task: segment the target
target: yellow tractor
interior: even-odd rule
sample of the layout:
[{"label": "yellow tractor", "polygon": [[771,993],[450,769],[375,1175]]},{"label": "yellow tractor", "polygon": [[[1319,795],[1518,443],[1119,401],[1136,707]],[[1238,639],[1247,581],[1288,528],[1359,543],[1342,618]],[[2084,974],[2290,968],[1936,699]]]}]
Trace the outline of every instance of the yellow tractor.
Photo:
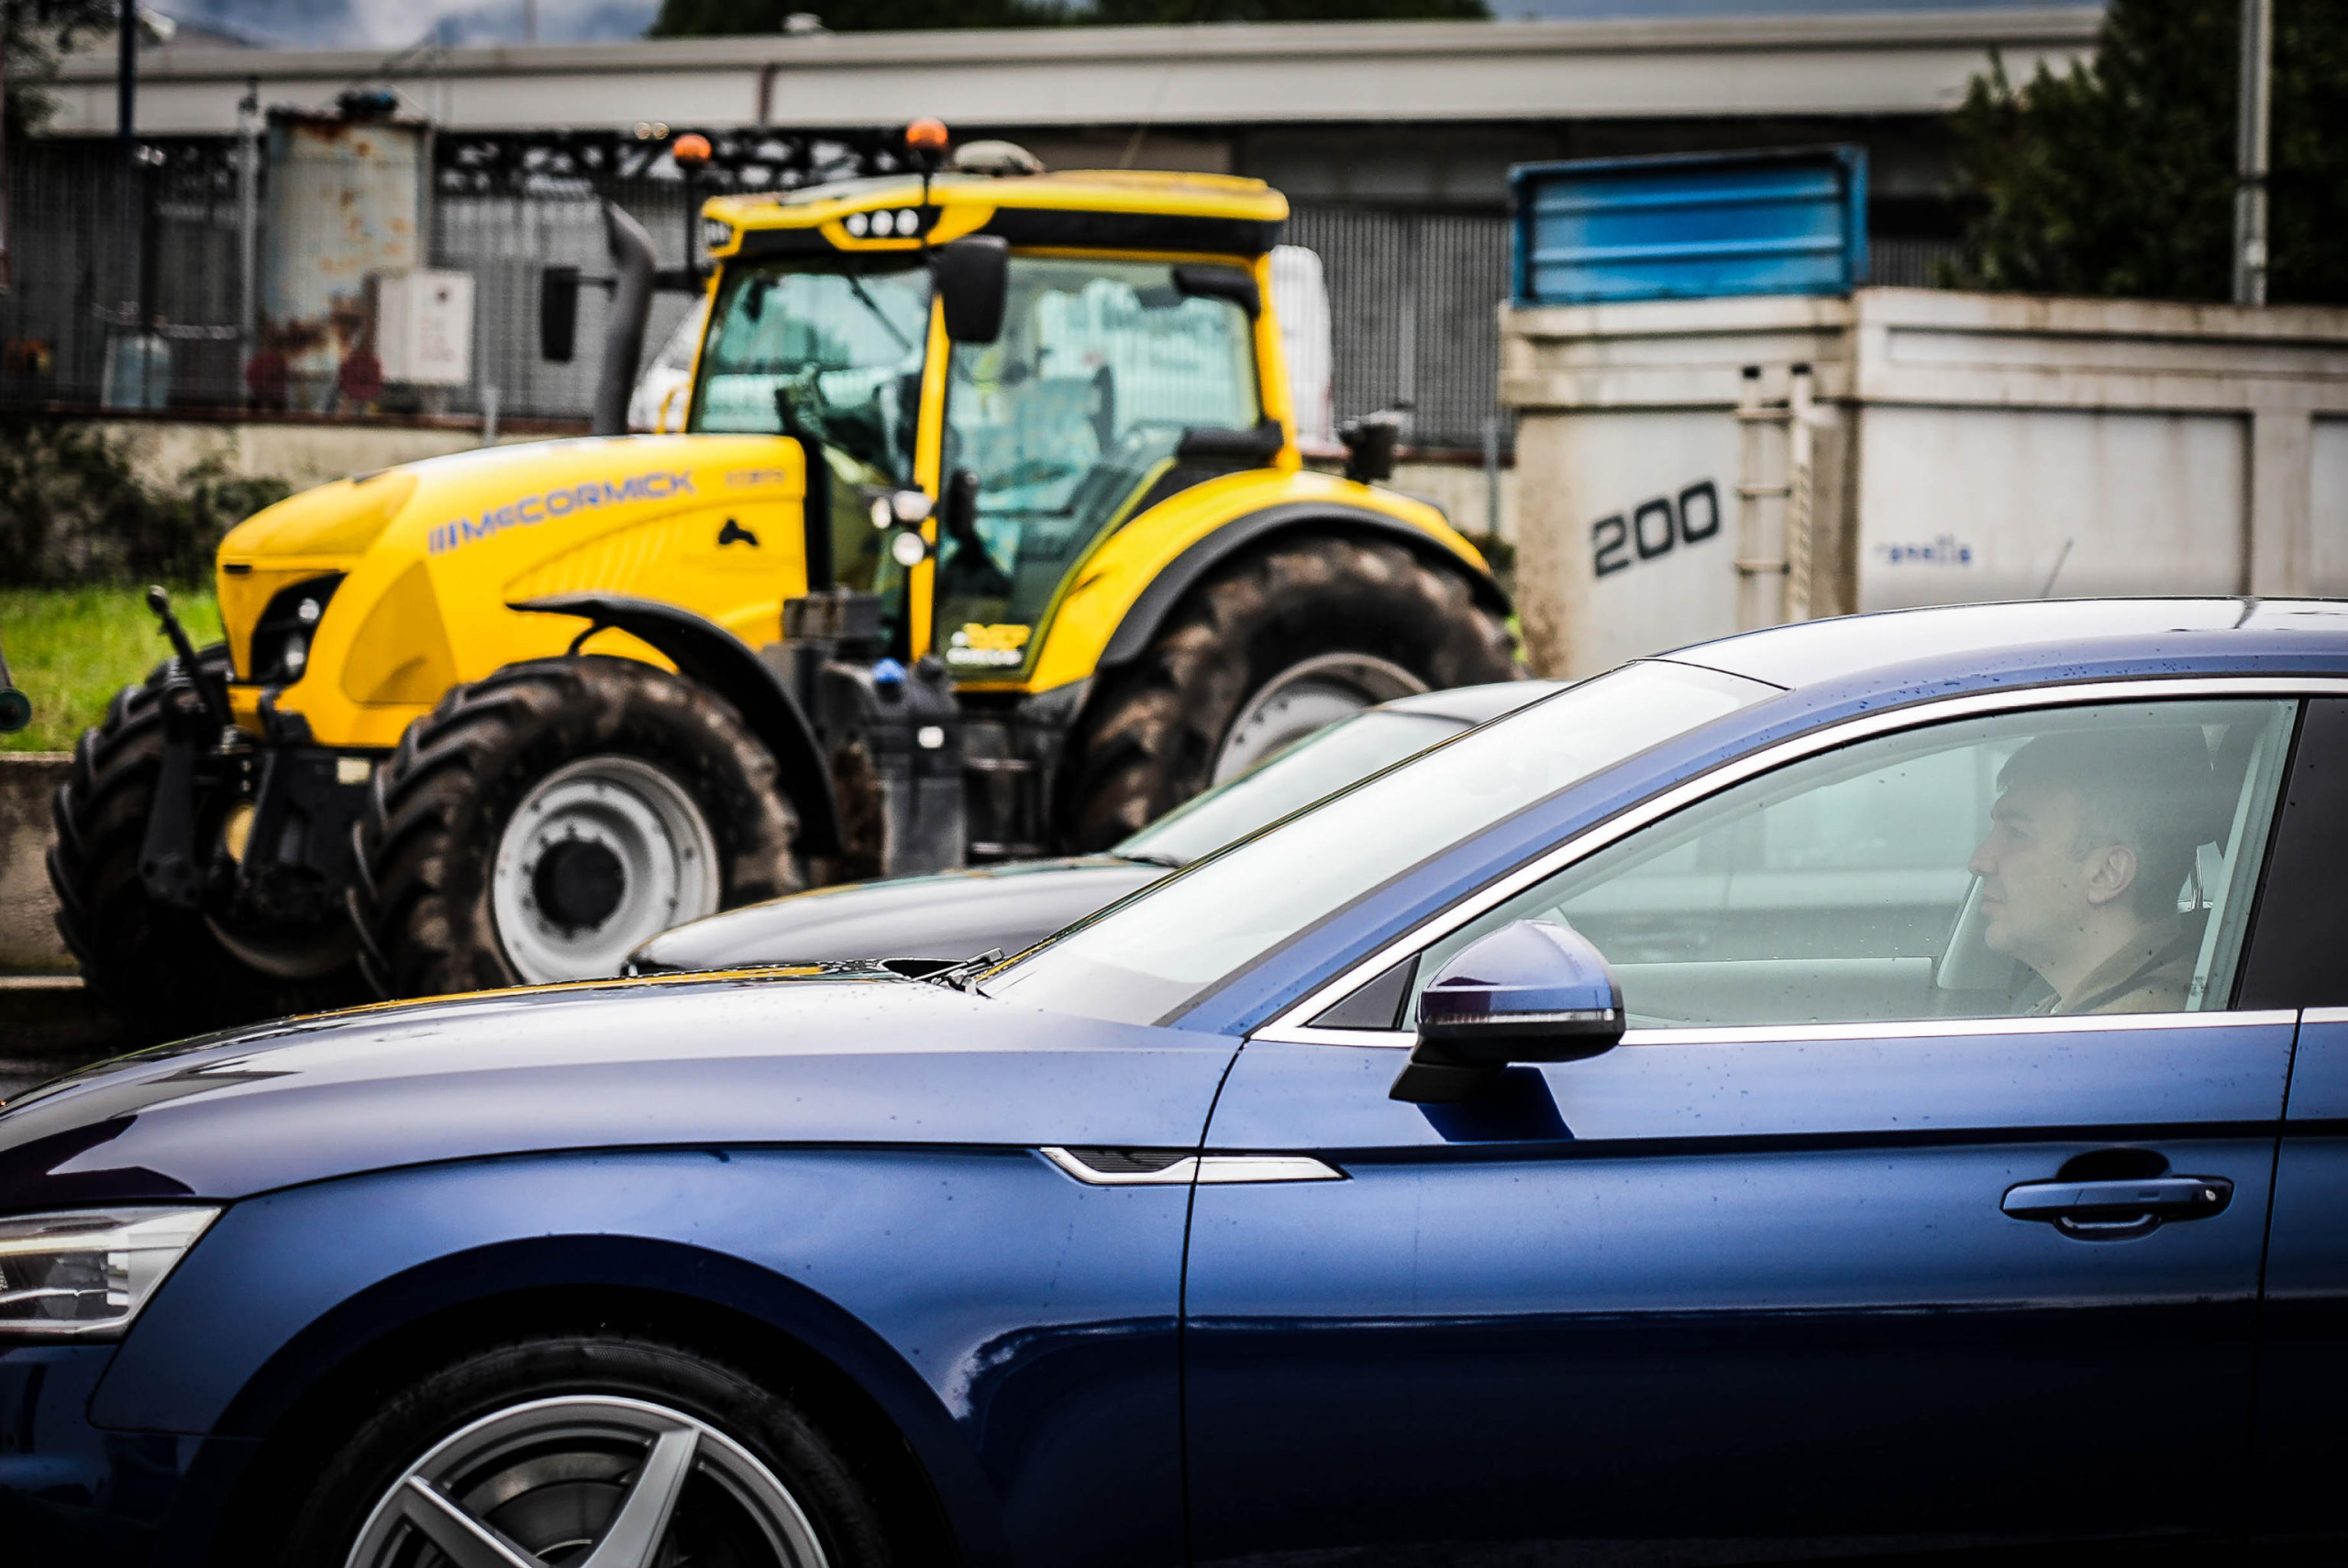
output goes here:
[{"label": "yellow tractor", "polygon": [[[1357,426],[1346,478],[1301,465],[1269,285],[1285,198],[1255,180],[1128,171],[1040,173],[1024,158],[944,158],[935,123],[931,171],[709,200],[701,212],[702,265],[660,276],[641,227],[607,205],[614,308],[593,436],[482,450],[367,474],[298,494],[238,525],[218,554],[225,645],[197,651],[158,604],[181,655],[119,696],[56,798],[61,923],[95,988],[157,1025],[182,1029],[312,1006],[612,974],[634,944],[676,922],[814,883],[1102,847],[1335,716],[1406,692],[1513,676],[1505,601],[1477,552],[1432,505],[1390,491],[1393,426]],[[705,293],[708,322],[674,435],[622,436],[651,289],[663,284]],[[550,272],[540,301],[544,341],[565,353],[581,280]]]}]

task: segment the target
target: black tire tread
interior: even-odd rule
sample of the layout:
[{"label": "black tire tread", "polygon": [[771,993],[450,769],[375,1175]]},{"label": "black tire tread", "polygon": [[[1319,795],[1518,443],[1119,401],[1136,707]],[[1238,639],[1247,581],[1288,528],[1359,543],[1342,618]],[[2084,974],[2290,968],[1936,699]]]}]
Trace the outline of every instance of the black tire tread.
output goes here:
[{"label": "black tire tread", "polygon": [[1465,571],[1449,569],[1396,542],[1355,536],[1313,535],[1278,541],[1237,558],[1198,585],[1171,613],[1143,656],[1102,679],[1072,745],[1058,799],[1062,844],[1075,853],[1105,849],[1207,788],[1220,739],[1248,696],[1277,671],[1305,657],[1342,650],[1372,654],[1409,668],[1434,690],[1523,677],[1505,624],[1479,602]]},{"label": "black tire tread", "polygon": [[346,897],[360,940],[360,968],[379,995],[395,999],[521,984],[496,937],[490,908],[490,863],[503,822],[530,784],[561,763],[595,751],[622,751],[663,764],[700,800],[720,848],[721,908],[776,896],[803,885],[792,852],[797,819],[779,786],[774,760],[724,700],[684,678],[634,660],[588,655],[526,661],[449,690],[429,714],[409,725],[390,758],[376,767],[369,805],[352,829],[356,875]]},{"label": "black tire tread", "polygon": [[[46,856],[46,868],[58,902],[55,922],[91,990],[123,1017],[142,1043],[352,1001],[353,977],[346,972],[294,981],[252,970],[222,944],[199,915],[150,900],[138,867],[161,769],[164,738],[161,692],[172,661],[165,661],[142,682],[125,686],[110,701],[104,720],[79,736],[68,778],[51,798],[56,836]],[[226,646],[216,645],[197,654],[213,669],[227,668]]]}]

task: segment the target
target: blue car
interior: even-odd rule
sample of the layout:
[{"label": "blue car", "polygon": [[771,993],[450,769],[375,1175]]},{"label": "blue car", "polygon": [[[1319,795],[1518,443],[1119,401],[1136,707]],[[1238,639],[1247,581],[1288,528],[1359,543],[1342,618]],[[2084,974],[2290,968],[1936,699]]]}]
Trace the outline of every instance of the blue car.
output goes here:
[{"label": "blue car", "polygon": [[486,994],[290,1021],[144,1054],[35,1091],[0,1115],[0,1547],[9,1562],[328,1567],[1023,1564],[1033,1568],[1721,1562],[2032,1548],[2166,1562],[2343,1550],[2338,1433],[2348,1382],[2348,606],[2193,599],[1935,609],[1775,628],[1629,665],[1467,732],[1125,899],[1011,960],[912,979],[850,964]]}]

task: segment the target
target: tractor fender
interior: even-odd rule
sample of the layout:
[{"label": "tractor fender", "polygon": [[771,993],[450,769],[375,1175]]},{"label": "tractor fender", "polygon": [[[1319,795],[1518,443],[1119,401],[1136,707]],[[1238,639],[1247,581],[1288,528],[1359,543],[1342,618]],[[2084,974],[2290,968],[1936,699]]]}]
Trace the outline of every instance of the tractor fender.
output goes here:
[{"label": "tractor fender", "polygon": [[1506,594],[1488,570],[1459,556],[1424,530],[1378,511],[1325,501],[1287,502],[1241,515],[1189,546],[1149,582],[1121,619],[1097,662],[1103,670],[1139,657],[1152,643],[1163,620],[1195,584],[1229,558],[1278,535],[1315,532],[1373,536],[1396,542],[1469,580],[1478,602],[1505,616],[1511,610]]},{"label": "tractor fender", "polygon": [[519,612],[579,616],[594,623],[578,642],[604,627],[621,630],[652,646],[670,660],[681,673],[717,693],[733,706],[774,756],[800,821],[799,845],[806,853],[831,854],[839,850],[838,810],[829,770],[812,724],[792,695],[748,646],[723,626],[675,605],[627,596],[596,593],[570,593],[511,602],[506,607]]}]

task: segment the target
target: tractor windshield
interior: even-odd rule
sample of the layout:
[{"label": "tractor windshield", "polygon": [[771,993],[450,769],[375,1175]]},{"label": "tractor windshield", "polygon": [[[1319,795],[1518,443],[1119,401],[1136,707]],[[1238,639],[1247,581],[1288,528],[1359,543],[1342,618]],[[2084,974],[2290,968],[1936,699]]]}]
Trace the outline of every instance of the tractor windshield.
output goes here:
[{"label": "tractor windshield", "polygon": [[1251,430],[1260,419],[1252,321],[1232,300],[1183,293],[1170,264],[1017,257],[1011,261],[1005,324],[995,343],[954,348],[947,392],[946,475],[969,470],[978,490],[975,536],[940,540],[936,622],[938,652],[964,678],[1012,678],[1025,668],[1056,590],[1095,541],[1178,482],[1166,480],[1186,429]]},{"label": "tractor windshield", "polygon": [[917,259],[848,259],[826,265],[748,264],[728,269],[714,308],[688,428],[696,431],[792,434],[820,442],[832,474],[834,558],[838,580],[848,587],[885,592],[897,586],[903,569],[885,558],[868,513],[869,490],[910,487],[930,306],[929,275]]}]

